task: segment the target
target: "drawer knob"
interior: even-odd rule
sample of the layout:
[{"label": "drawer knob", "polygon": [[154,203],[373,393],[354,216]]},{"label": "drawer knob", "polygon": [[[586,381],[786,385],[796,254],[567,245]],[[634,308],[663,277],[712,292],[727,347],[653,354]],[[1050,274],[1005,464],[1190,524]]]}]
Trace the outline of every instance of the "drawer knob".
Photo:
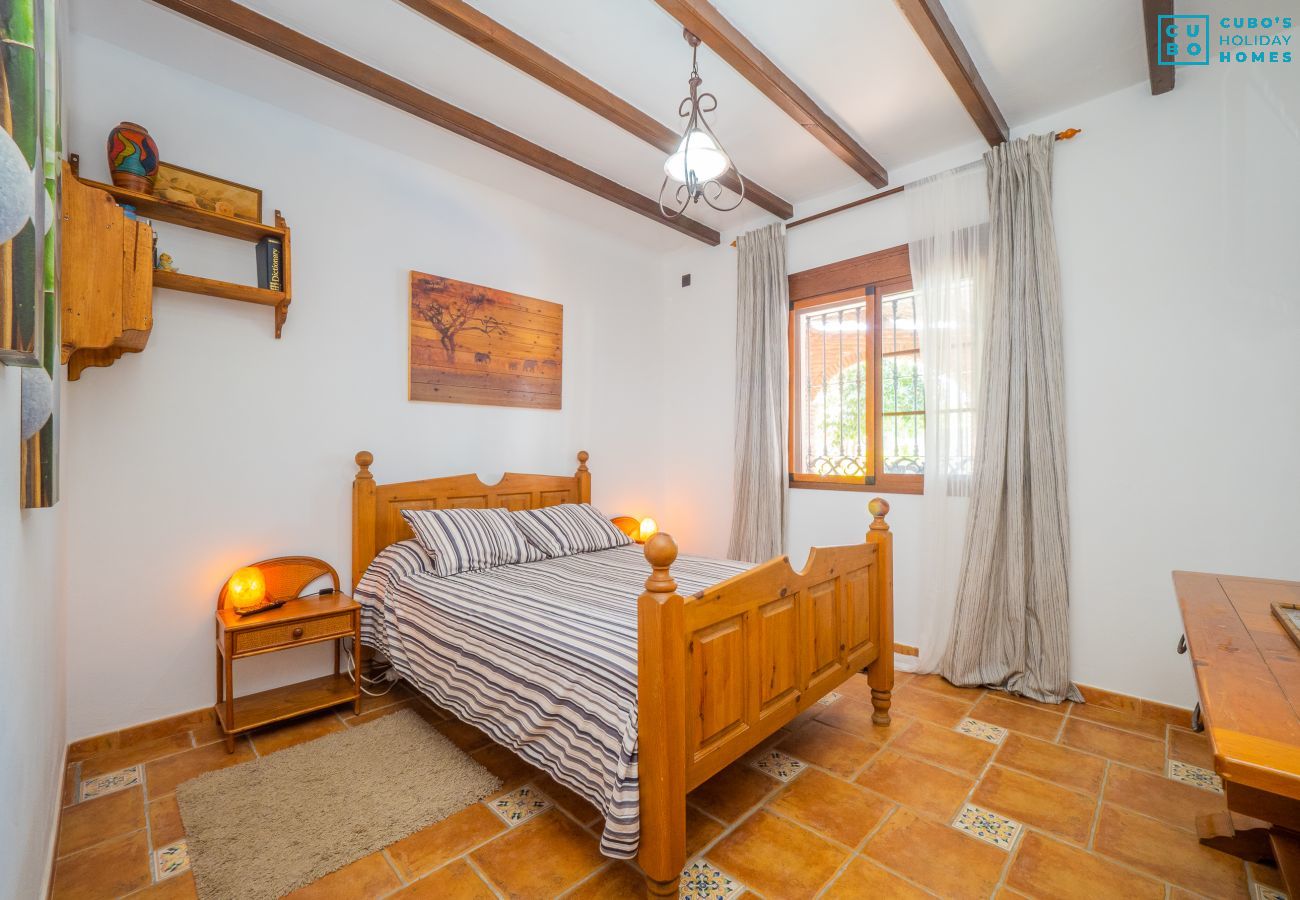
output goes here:
[{"label": "drawer knob", "polygon": [[303,636],[304,630],[302,626],[298,626],[293,629],[292,633],[292,637],[295,639],[301,638]]}]

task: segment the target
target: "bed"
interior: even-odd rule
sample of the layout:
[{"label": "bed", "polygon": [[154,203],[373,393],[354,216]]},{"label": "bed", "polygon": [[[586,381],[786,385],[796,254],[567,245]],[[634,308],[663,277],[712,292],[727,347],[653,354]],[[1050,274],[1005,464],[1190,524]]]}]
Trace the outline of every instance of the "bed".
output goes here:
[{"label": "bed", "polygon": [[878,498],[869,504],[873,519],[863,544],[815,549],[801,572],[780,557],[758,565],[680,555],[670,535],[659,533],[643,547],[634,545],[442,577],[434,574],[401,514],[402,510],[459,507],[539,508],[559,503],[590,503],[591,477],[584,451],[574,476],[507,474],[495,485],[485,485],[474,474],[379,485],[370,471],[373,454],[361,451],[353,487],[353,586],[363,609],[362,642],[383,652],[414,687],[592,802],[606,817],[600,848],[607,856],[638,858],[651,896],[674,897],[685,860],[686,793],[749,751],[854,673],[866,669],[877,723],[888,724],[892,681],[892,537],[884,518],[889,506]]}]

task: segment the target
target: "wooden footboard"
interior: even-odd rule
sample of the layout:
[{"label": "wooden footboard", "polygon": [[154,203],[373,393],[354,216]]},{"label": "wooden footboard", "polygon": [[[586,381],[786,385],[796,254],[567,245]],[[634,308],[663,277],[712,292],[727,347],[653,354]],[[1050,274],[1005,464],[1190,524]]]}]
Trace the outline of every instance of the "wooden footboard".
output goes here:
[{"label": "wooden footboard", "polygon": [[867,668],[877,723],[886,725],[893,679],[892,536],[884,519],[889,505],[877,497],[868,506],[874,518],[864,544],[813,550],[803,571],[795,572],[784,555],[687,598],[677,594],[670,568],[677,555],[676,543],[666,533],[654,536],[644,550],[653,570],[638,601],[639,645],[638,699],[641,836],[639,858],[651,896],[675,897],[685,857],[685,794],[757,745],[853,674]]}]

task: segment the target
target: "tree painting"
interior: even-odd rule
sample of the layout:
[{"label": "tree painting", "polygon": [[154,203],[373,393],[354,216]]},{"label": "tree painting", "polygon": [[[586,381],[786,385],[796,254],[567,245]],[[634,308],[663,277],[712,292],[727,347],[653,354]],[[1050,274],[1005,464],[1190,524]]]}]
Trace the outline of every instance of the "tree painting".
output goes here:
[{"label": "tree painting", "polygon": [[409,398],[414,400],[557,409],[561,407],[563,307],[559,304],[433,275],[411,272],[410,309]]}]

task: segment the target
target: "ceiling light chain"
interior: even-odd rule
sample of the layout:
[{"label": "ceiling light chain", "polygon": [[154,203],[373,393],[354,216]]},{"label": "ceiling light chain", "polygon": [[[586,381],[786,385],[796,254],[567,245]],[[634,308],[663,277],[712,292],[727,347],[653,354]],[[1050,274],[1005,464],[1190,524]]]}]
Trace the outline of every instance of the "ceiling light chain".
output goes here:
[{"label": "ceiling light chain", "polygon": [[[683,35],[692,48],[692,70],[689,82],[689,95],[679,105],[679,115],[687,120],[682,139],[676,150],[664,164],[665,175],[659,195],[660,211],[667,218],[673,218],[683,213],[688,206],[701,200],[715,210],[726,212],[736,209],[744,198],[744,182],[703,115],[716,110],[717,102],[713,93],[699,93],[701,81],[698,72],[698,47],[701,39],[684,28]],[[728,207],[717,204],[723,193],[723,185],[717,180],[729,170],[733,171],[740,188],[736,201]],[[670,181],[677,183],[672,199],[674,210],[665,206],[665,193]]]}]

